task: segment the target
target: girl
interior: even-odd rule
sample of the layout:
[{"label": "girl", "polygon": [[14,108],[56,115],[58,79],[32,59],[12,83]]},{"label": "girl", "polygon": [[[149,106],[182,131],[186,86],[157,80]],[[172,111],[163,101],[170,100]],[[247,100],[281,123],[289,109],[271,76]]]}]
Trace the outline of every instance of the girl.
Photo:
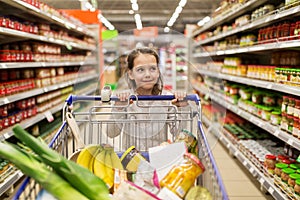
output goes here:
[{"label": "girl", "polygon": [[[114,137],[118,135],[122,132],[123,136],[122,142],[125,149],[133,145],[140,150],[146,150],[150,147],[156,146],[167,140],[167,135],[168,133],[166,124],[168,124],[171,134],[175,134],[179,127],[179,125],[172,122],[166,123],[167,119],[174,118],[175,116],[175,108],[169,102],[155,101],[147,101],[131,102],[130,106],[122,107],[118,107],[121,105],[127,104],[129,96],[133,94],[136,95],[154,95],[171,94],[163,90],[163,80],[158,66],[159,62],[159,57],[155,50],[148,48],[137,48],[130,53],[127,58],[128,68],[127,72],[129,91],[122,91],[117,93],[116,96],[121,100],[115,102],[116,108],[113,109],[113,112],[123,113],[121,114],[115,114],[112,116],[116,119],[127,119],[131,118],[133,121],[137,119],[139,123],[116,123],[113,125],[109,125],[108,130],[108,137]],[[180,107],[188,105],[186,101],[182,101],[186,94],[185,92],[174,92],[175,98],[172,102],[172,104]],[[173,114],[169,111],[173,109]]]}]

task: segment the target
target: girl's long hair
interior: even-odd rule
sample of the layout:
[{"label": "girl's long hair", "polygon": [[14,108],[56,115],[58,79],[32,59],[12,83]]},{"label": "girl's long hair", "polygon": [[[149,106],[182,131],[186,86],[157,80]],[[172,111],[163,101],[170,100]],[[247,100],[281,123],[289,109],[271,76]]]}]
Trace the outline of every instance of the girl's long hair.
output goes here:
[{"label": "girl's long hair", "polygon": [[[134,61],[137,56],[141,54],[147,54],[152,55],[155,57],[157,66],[159,66],[159,57],[157,53],[154,49],[146,47],[142,47],[144,48],[137,48],[130,52],[130,53],[127,58],[127,62],[128,68],[127,73],[128,72],[128,70],[132,70],[134,66]],[[157,82],[154,86],[152,91],[152,95],[158,95],[162,94],[163,86],[163,82],[161,73],[159,69],[159,77]],[[136,89],[136,84],[134,80],[131,80],[127,74],[127,80],[129,87],[135,91]]]}]

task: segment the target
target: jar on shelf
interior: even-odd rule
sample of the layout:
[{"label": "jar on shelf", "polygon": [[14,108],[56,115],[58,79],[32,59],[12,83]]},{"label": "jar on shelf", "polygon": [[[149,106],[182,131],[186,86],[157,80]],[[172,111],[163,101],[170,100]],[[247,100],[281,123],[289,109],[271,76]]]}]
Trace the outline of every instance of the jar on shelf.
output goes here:
[{"label": "jar on shelf", "polygon": [[271,114],[272,108],[265,106],[261,106],[261,118],[264,120],[269,121],[271,118]]},{"label": "jar on shelf", "polygon": [[289,96],[283,96],[282,99],[283,97],[282,106],[281,104],[281,109],[282,113],[287,113],[287,109],[289,101]]},{"label": "jar on shelf", "polygon": [[300,99],[295,99],[294,113],[294,117],[296,117],[300,118]]},{"label": "jar on shelf", "polygon": [[289,115],[293,115],[294,113],[295,102],[295,98],[291,97],[290,96],[288,100],[287,111],[288,116]]},{"label": "jar on shelf", "polygon": [[279,162],[281,163],[276,163],[275,165],[274,174],[278,177],[280,178],[282,173],[282,170],[286,168],[288,168],[288,164],[284,163]]},{"label": "jar on shelf", "polygon": [[293,121],[294,121],[292,135],[295,137],[299,138],[300,136],[300,131],[299,133],[300,125],[300,119],[297,117],[292,117],[294,118]]},{"label": "jar on shelf", "polygon": [[290,133],[294,132],[293,131],[294,123],[294,117],[291,115],[287,115],[288,127],[287,131]]},{"label": "jar on shelf", "polygon": [[294,188],[296,184],[296,180],[299,179],[300,179],[300,174],[296,173],[291,173],[293,174],[290,174],[287,182],[290,187]]},{"label": "jar on shelf", "polygon": [[205,169],[203,165],[200,161],[195,155],[188,153],[186,153],[182,162],[174,166],[168,173],[160,182],[160,186],[163,188],[164,187],[168,188],[170,190],[180,197],[183,198],[192,185],[194,184],[197,177],[203,173]]},{"label": "jar on shelf", "polygon": [[300,179],[296,179],[298,180],[295,180],[295,184],[294,189],[295,194],[300,195]]},{"label": "jar on shelf", "polygon": [[282,113],[281,124],[280,123],[280,128],[286,131],[288,130],[288,121],[287,114],[286,113]]},{"label": "jar on shelf", "polygon": [[262,101],[262,92],[258,91],[256,91],[252,93],[252,102],[256,104],[260,104]]},{"label": "jar on shelf", "polygon": [[282,169],[281,173],[281,177],[280,175],[282,181],[286,183],[288,182],[289,176],[291,174],[295,173],[295,170],[287,167],[287,168]]},{"label": "jar on shelf", "polygon": [[282,112],[278,111],[275,110],[271,112],[271,115],[270,120],[272,124],[276,125],[280,125],[281,121],[281,113]]},{"label": "jar on shelf", "polygon": [[271,154],[267,154],[265,157],[264,165],[269,173],[271,174],[275,174],[274,173],[276,162],[276,156]]}]

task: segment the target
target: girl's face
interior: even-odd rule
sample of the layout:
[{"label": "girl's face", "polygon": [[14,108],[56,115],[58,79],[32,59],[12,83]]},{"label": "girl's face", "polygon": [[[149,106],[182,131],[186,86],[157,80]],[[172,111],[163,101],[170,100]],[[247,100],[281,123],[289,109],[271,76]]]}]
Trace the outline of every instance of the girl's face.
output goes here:
[{"label": "girl's face", "polygon": [[147,54],[140,54],[135,58],[134,62],[134,66],[132,70],[129,70],[128,74],[130,79],[135,81],[136,85],[137,89],[136,87],[137,92],[141,95],[150,95],[152,94],[152,90],[154,86],[158,81],[159,75],[160,77],[159,69],[157,65],[155,56]]}]

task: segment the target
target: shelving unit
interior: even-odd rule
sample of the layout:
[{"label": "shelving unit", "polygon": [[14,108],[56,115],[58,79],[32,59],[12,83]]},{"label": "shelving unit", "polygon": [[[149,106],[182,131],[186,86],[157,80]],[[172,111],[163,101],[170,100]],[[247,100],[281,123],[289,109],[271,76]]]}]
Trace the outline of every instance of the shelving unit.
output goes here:
[{"label": "shelving unit", "polygon": [[224,136],[222,128],[218,123],[211,123],[204,115],[203,120],[203,121],[211,132],[216,135],[216,136],[224,146],[228,149],[230,153],[238,159],[243,165],[259,182],[264,190],[269,192],[275,199],[285,199],[287,198],[285,194],[281,192],[281,190],[274,185],[273,180],[270,178],[266,176],[240,151],[226,136]]},{"label": "shelving unit", "polygon": [[[225,58],[230,57],[247,58],[247,64],[260,65],[271,65],[271,54],[275,52],[279,52],[291,50],[295,51],[299,51],[300,44],[299,35],[295,36],[279,37],[274,39],[257,41],[252,44],[245,46],[240,45],[226,46],[218,47],[219,42],[224,40],[229,37],[236,36],[237,38],[248,33],[258,33],[258,30],[275,25],[288,20],[293,21],[300,21],[300,5],[298,1],[293,5],[289,5],[278,7],[271,12],[247,23],[240,26],[232,26],[233,28],[226,31],[221,31],[217,34],[213,33],[214,30],[224,24],[229,24],[239,17],[252,12],[256,9],[266,4],[274,3],[274,1],[249,0],[244,3],[236,5],[226,12],[213,19],[198,30],[192,36],[195,40],[191,55],[196,67],[193,73],[218,80],[241,84],[246,86],[283,93],[287,95],[300,96],[299,90],[300,86],[295,84],[293,86],[270,81],[223,73],[218,67],[215,68],[208,66],[207,61],[215,61],[220,62]],[[211,87],[196,84],[192,87],[201,93],[206,95],[213,101],[244,119],[261,128],[290,146],[295,149],[300,150],[300,140],[278,126],[264,120],[228,101],[227,96]],[[236,145],[231,142],[226,135],[226,130],[219,124],[211,123],[204,115],[203,120],[208,126],[208,130],[214,132],[224,145],[245,167],[257,180],[261,185],[263,190],[267,191],[276,199],[287,199],[288,197],[274,184],[274,180],[262,173],[239,149]],[[208,34],[206,38],[198,40],[198,36],[209,31],[214,34]],[[251,58],[257,62],[251,64]],[[276,67],[281,67],[280,65],[272,64]],[[293,68],[292,65],[287,67]]]},{"label": "shelving unit", "polygon": [[[15,104],[20,101],[25,101],[30,98],[36,98],[55,93],[54,97],[55,99],[51,99],[53,95],[47,96],[45,100],[41,100],[41,104],[50,101],[60,102],[46,110],[42,110],[31,117],[22,119],[19,123],[24,129],[30,128],[51,117],[62,110],[64,97],[71,89],[74,93],[79,92],[84,95],[92,94],[97,90],[99,75],[99,50],[96,32],[80,21],[68,15],[62,11],[56,10],[38,1],[32,1],[32,4],[26,2],[21,0],[1,0],[0,5],[2,8],[1,13],[0,36],[1,40],[0,44],[2,48],[0,52],[0,69],[1,75],[16,71],[30,70],[35,74],[30,77],[35,86],[16,92],[8,93],[5,83],[17,81],[25,81],[30,79],[22,76],[14,80],[9,74],[5,80],[3,75],[0,79],[1,88],[0,99],[0,108],[6,106],[11,105],[16,106]],[[12,50],[12,44],[19,45],[20,50],[24,51],[21,47],[22,42],[26,42],[30,45],[36,44],[47,45],[60,50],[59,53],[47,52],[35,52],[32,47],[29,53],[32,57],[28,60],[22,59],[7,59],[4,54]],[[19,170],[13,170],[15,171],[11,174],[0,183],[0,197],[13,186],[23,175]],[[54,79],[40,86],[37,83],[37,70],[56,70],[63,69],[65,73],[48,76],[44,78],[55,78],[59,75],[59,79]],[[12,129],[13,125],[2,127],[5,115],[0,117],[0,141],[11,139],[13,134]],[[42,31],[45,27],[50,29],[48,34]],[[24,28],[30,25],[30,31]],[[46,57],[34,57],[34,54]],[[38,79],[44,81],[42,77]],[[78,91],[73,90],[75,87]],[[23,112],[23,110],[18,111],[16,112]]]}]

